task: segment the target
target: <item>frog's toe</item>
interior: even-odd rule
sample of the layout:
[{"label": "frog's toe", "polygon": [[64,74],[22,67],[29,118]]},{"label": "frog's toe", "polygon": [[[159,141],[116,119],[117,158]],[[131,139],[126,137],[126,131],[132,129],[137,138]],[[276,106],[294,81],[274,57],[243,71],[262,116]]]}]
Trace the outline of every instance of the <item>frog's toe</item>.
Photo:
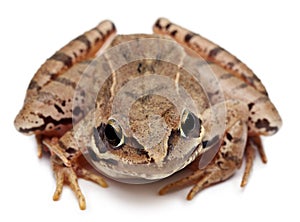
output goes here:
[{"label": "frog's toe", "polygon": [[78,168],[76,171],[79,177],[85,179],[85,180],[89,180],[96,183],[104,188],[108,187],[108,186],[104,178],[99,175],[95,174],[89,170],[87,169],[82,168]]},{"label": "frog's toe", "polygon": [[63,189],[64,184],[67,184],[72,190],[76,196],[77,199],[79,204],[80,209],[83,210],[86,208],[86,203],[85,198],[81,191],[80,187],[78,183],[78,178],[82,178],[86,180],[89,180],[98,184],[103,187],[107,187],[107,183],[105,182],[104,178],[99,175],[94,173],[91,169],[85,168],[83,166],[75,164],[74,163],[72,167],[68,167],[62,164],[62,162],[58,161],[56,157],[54,155],[51,159],[52,161],[52,165],[54,173],[56,180],[56,189],[53,196],[53,200],[59,200],[60,197]]},{"label": "frog's toe", "polygon": [[55,175],[56,181],[56,189],[53,196],[53,200],[55,200],[55,201],[59,199],[62,192],[63,186],[64,184],[68,184],[73,191],[77,198],[79,205],[80,209],[83,210],[86,208],[86,204],[84,196],[81,191],[78,182],[78,178],[76,173],[73,169],[72,167],[67,167],[63,165],[56,164],[53,160],[53,170]]},{"label": "frog's toe", "polygon": [[253,166],[253,162],[255,157],[256,150],[256,148],[258,152],[263,163],[267,163],[267,157],[264,150],[261,139],[259,136],[253,136],[248,138],[245,153],[245,157],[246,161],[245,168],[243,176],[240,187],[244,187],[247,185],[249,176]]},{"label": "frog's toe", "polygon": [[201,170],[196,170],[198,171],[195,171],[190,175],[184,178],[182,178],[176,181],[169,184],[168,184],[159,191],[159,195],[163,195],[170,192],[181,189],[182,188],[196,183],[199,179],[205,175],[205,172]]},{"label": "frog's toe", "polygon": [[190,175],[175,182],[169,184],[162,188],[159,192],[160,195],[163,195],[171,191],[174,191],[190,185],[193,185],[192,189],[189,192],[186,198],[188,200],[192,200],[197,193],[204,189],[221,181],[223,177],[220,177],[220,172],[221,171],[217,170],[215,166],[211,166],[204,170],[199,169],[195,171]]}]

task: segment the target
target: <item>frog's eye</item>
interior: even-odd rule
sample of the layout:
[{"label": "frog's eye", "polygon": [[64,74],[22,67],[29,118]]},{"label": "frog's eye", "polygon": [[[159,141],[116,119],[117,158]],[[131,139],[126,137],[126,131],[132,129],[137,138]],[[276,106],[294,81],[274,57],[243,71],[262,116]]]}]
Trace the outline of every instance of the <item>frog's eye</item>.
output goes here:
[{"label": "frog's eye", "polygon": [[115,120],[109,120],[106,126],[105,125],[104,133],[106,140],[115,148],[117,148],[124,144],[124,136],[122,130],[122,129],[119,125]]},{"label": "frog's eye", "polygon": [[200,137],[201,127],[202,121],[193,113],[187,110],[184,110],[181,117],[180,131],[182,136],[186,138],[195,138]]}]

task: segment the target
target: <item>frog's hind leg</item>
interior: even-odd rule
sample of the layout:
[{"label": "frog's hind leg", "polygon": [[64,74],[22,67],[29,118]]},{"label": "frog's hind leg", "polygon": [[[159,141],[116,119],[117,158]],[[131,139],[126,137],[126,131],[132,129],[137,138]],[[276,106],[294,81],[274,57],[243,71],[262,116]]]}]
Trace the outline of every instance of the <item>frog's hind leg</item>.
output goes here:
[{"label": "frog's hind leg", "polygon": [[86,32],[74,39],[59,50],[46,61],[39,69],[34,76],[29,85],[27,92],[26,100],[33,98],[38,92],[40,90],[50,81],[57,78],[61,74],[72,67],[76,63],[95,57],[99,50],[103,48],[108,41],[115,35],[116,31],[114,24],[110,21],[107,20],[102,22],[94,28]]},{"label": "frog's hind leg", "polygon": [[175,24],[164,18],[159,18],[156,22],[153,28],[154,33],[161,34],[169,36],[184,46],[191,49],[203,58],[209,61],[211,61],[219,65],[239,78],[248,84],[252,86],[257,90],[264,95],[267,95],[267,92],[264,86],[258,77],[254,74],[252,70],[232,54],[216,44],[205,38],[201,36]]}]

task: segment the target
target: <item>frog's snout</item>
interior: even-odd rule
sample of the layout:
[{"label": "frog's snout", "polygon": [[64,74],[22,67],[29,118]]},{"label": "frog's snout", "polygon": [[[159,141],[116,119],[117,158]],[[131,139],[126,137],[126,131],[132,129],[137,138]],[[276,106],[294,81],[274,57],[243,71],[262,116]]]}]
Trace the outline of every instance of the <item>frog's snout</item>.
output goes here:
[{"label": "frog's snout", "polygon": [[29,110],[26,105],[20,110],[14,121],[14,125],[15,127],[18,131],[27,135],[32,135],[36,133],[44,124],[44,120],[35,113]]}]

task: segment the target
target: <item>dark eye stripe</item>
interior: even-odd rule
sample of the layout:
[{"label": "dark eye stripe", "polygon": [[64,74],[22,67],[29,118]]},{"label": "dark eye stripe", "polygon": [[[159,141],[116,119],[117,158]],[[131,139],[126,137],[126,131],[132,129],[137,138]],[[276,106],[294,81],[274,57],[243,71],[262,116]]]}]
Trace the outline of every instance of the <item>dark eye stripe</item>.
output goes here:
[{"label": "dark eye stripe", "polygon": [[98,149],[100,153],[105,153],[107,150],[106,146],[101,142],[101,140],[103,137],[103,136],[101,137],[101,135],[104,129],[105,125],[103,124],[102,124],[97,128],[93,127],[93,135],[95,142],[95,144]]},{"label": "dark eye stripe", "polygon": [[168,140],[168,145],[166,159],[168,156],[173,150],[178,141],[179,141],[180,137],[180,130],[174,130],[174,128],[171,132],[171,133]]}]

